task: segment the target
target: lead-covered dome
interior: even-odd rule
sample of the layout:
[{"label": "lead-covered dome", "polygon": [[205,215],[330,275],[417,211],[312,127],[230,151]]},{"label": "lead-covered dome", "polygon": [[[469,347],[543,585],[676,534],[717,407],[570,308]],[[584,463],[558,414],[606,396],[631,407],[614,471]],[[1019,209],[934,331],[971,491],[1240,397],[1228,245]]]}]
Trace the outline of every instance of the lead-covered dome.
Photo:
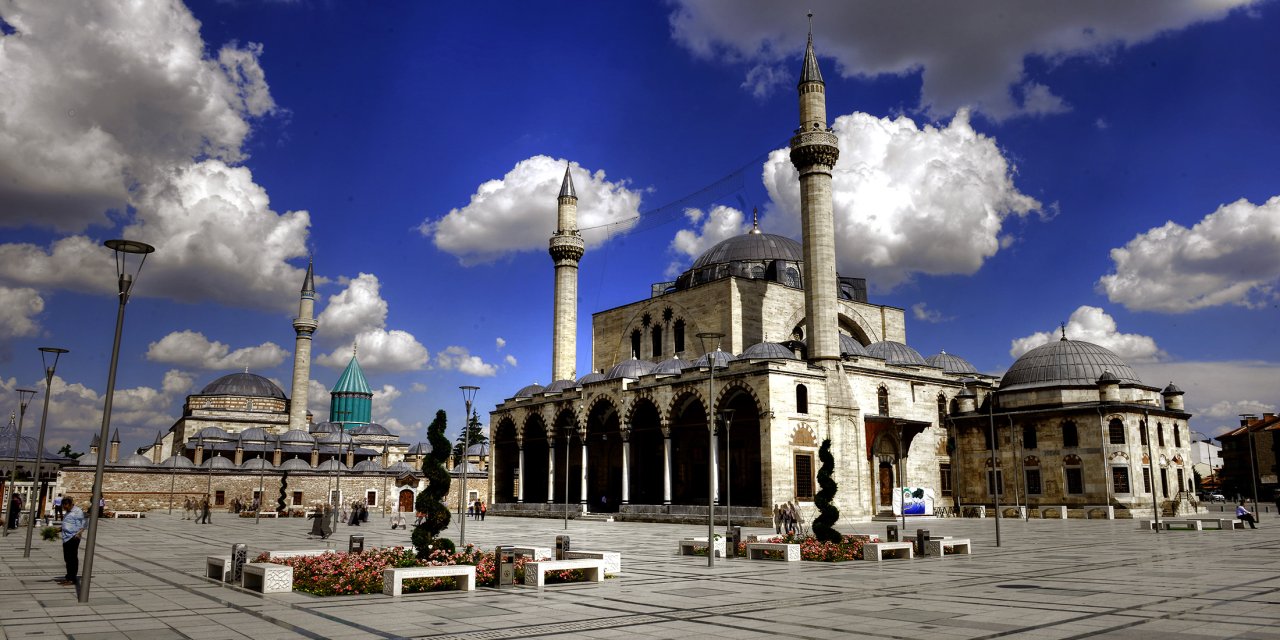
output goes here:
[{"label": "lead-covered dome", "polygon": [[563,379],[554,381],[544,389],[544,393],[559,393],[576,388],[577,384],[574,380]]},{"label": "lead-covered dome", "polygon": [[533,383],[518,390],[514,397],[519,398],[529,398],[536,394],[543,393],[545,389],[541,384]]},{"label": "lead-covered dome", "polygon": [[1122,384],[1142,384],[1135,372],[1120,358],[1110,350],[1092,343],[1064,339],[1036,347],[1019,357],[1003,376],[1000,386],[1001,391],[1040,387],[1073,385],[1094,386],[1102,375],[1108,372]]},{"label": "lead-covered dome", "polygon": [[210,383],[203,388],[199,395],[247,396],[252,397],[268,397],[282,399],[286,399],[284,392],[274,383],[264,377],[251,373],[244,372],[230,374],[219,378]]},{"label": "lead-covered dome", "polygon": [[652,373],[656,365],[649,361],[632,358],[615,365],[604,378],[609,380],[622,378],[637,379],[646,374]]},{"label": "lead-covered dome", "polygon": [[977,373],[976,368],[966,360],[960,357],[941,351],[941,352],[927,358],[926,361],[930,366],[941,368],[945,373],[956,374],[966,374]]},{"label": "lead-covered dome", "polygon": [[925,359],[914,349],[903,343],[894,341],[880,341],[866,347],[869,356],[885,360],[887,364],[927,366]]},{"label": "lead-covered dome", "polygon": [[744,350],[736,359],[745,360],[761,360],[765,359],[780,360],[793,360],[797,359],[795,355],[791,350],[782,344],[770,342],[762,342],[751,346]]},{"label": "lead-covered dome", "polygon": [[658,363],[652,373],[665,374],[679,374],[684,370],[694,366],[694,361],[679,358],[678,355],[670,359],[664,360]]},{"label": "lead-covered dome", "polygon": [[800,243],[784,236],[765,233],[748,233],[726,239],[711,247],[694,262],[691,269],[695,270],[714,264],[748,261],[767,261],[778,260],[803,261],[803,251]]},{"label": "lead-covered dome", "polygon": [[844,334],[840,334],[839,339],[840,347],[842,356],[869,356],[866,347],[852,337]]}]

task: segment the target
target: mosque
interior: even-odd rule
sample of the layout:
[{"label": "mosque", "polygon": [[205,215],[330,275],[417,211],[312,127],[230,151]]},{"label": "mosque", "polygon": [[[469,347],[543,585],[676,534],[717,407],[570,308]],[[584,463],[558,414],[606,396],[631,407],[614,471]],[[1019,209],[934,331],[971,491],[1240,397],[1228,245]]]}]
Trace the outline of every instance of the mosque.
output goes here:
[{"label": "mosque", "polygon": [[798,84],[800,124],[790,142],[790,159],[799,172],[802,227],[800,242],[753,228],[710,248],[673,282],[654,284],[647,298],[592,315],[591,372],[576,377],[577,276],[585,245],[577,227],[575,186],[566,168],[549,249],[555,271],[551,384],[522,387],[491,412],[492,478],[489,497],[494,514],[539,516],[606,512],[619,519],[705,523],[709,507],[741,524],[767,524],[774,505],[795,501],[807,522],[813,518],[820,443],[831,440],[841,521],[854,522],[906,512],[921,515],[1001,504],[1066,506],[1073,517],[1085,517],[1086,507],[1107,506],[1120,518],[1183,508],[1192,485],[1189,432],[1180,389],[1148,386],[1115,354],[1100,346],[1063,337],[1023,354],[1003,376],[984,375],[960,356],[944,352],[925,357],[907,344],[904,310],[869,302],[865,280],[836,273],[831,173],[841,150],[826,121],[825,88],[810,34]]}]

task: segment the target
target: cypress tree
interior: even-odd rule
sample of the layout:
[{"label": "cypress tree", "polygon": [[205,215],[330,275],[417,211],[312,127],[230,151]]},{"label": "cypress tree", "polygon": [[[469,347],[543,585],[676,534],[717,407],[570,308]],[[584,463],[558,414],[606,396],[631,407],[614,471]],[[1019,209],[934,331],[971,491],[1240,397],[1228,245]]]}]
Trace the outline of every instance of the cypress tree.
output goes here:
[{"label": "cypress tree", "polygon": [[451,515],[443,501],[451,485],[451,479],[444,465],[450,453],[450,443],[444,436],[447,420],[445,410],[439,410],[427,431],[431,452],[424,457],[422,467],[423,477],[426,485],[418,494],[415,501],[415,510],[423,515],[421,524],[416,525],[410,537],[420,558],[426,558],[433,549],[444,549],[452,553],[456,545],[449,539],[436,537],[450,525]]},{"label": "cypress tree", "polygon": [[819,515],[813,520],[812,529],[814,535],[819,541],[837,543],[841,542],[842,536],[833,528],[839,517],[839,510],[832,502],[837,490],[837,483],[831,478],[834,467],[834,458],[830,452],[831,443],[829,439],[824,439],[818,453],[820,465],[817,475],[819,490],[815,496],[815,504],[819,511]]}]

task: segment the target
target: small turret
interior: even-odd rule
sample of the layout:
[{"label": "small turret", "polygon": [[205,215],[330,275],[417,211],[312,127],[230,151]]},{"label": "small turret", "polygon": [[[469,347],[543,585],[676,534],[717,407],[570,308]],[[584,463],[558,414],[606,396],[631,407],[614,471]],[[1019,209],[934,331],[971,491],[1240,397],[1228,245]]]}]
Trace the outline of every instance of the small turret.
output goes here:
[{"label": "small turret", "polygon": [[1162,392],[1162,395],[1166,410],[1175,411],[1184,411],[1183,391],[1171,382]]},{"label": "small turret", "polygon": [[119,461],[119,451],[121,443],[118,430],[118,427],[114,432],[109,444],[108,462],[115,463]]},{"label": "small turret", "polygon": [[1101,402],[1117,402],[1120,400],[1119,393],[1119,388],[1120,380],[1109,370],[1105,370],[1098,379],[1096,383],[1099,389],[1099,398]]}]

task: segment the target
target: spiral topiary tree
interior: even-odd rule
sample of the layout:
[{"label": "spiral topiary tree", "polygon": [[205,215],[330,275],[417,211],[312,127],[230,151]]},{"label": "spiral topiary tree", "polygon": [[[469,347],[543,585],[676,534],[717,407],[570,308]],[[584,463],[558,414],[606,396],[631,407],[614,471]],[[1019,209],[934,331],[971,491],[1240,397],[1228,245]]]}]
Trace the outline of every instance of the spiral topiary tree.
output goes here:
[{"label": "spiral topiary tree", "polygon": [[415,509],[423,521],[414,527],[411,538],[419,557],[426,558],[435,548],[453,552],[455,545],[450,539],[437,536],[450,525],[451,516],[443,501],[451,486],[451,479],[444,465],[450,452],[450,443],[444,436],[447,420],[445,411],[438,410],[435,418],[428,428],[428,440],[432,451],[424,457],[422,467],[423,477],[426,485],[418,494],[415,501]]},{"label": "spiral topiary tree", "polygon": [[286,492],[288,484],[288,470],[282,473],[280,484],[280,487],[278,495],[276,512],[279,513],[286,511]]},{"label": "spiral topiary tree", "polygon": [[813,520],[812,529],[814,535],[819,541],[837,543],[841,542],[842,536],[833,528],[839,517],[839,510],[832,502],[837,490],[837,484],[832,478],[832,474],[835,464],[830,450],[831,444],[830,439],[824,439],[818,452],[820,466],[817,475],[819,490],[815,496],[815,504],[819,511],[819,515]]}]

